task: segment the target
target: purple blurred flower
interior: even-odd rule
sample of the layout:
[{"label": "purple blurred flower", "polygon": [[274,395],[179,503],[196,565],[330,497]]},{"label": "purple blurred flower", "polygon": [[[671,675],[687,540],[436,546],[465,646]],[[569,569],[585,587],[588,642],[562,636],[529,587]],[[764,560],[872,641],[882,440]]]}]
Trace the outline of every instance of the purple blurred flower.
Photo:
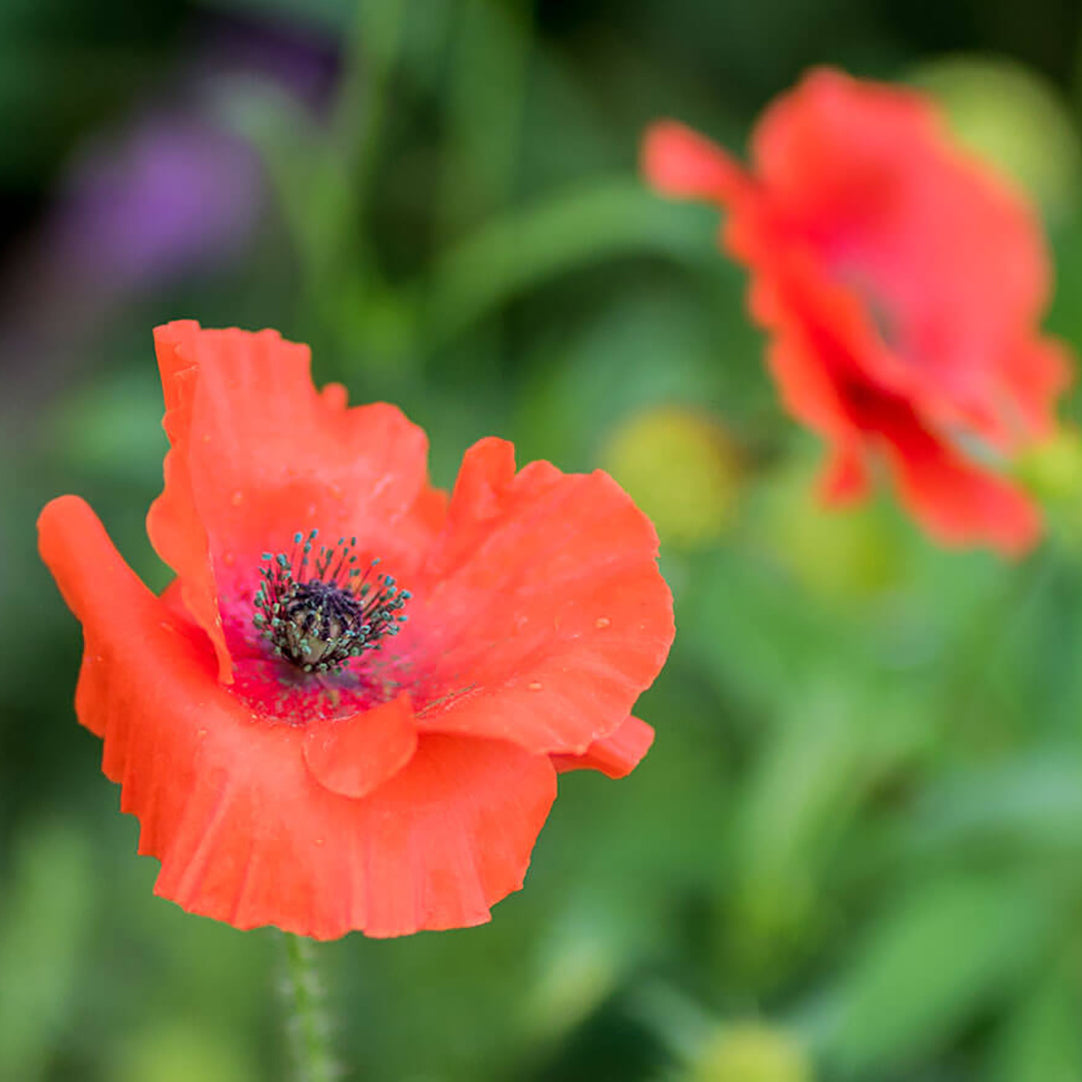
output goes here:
[{"label": "purple blurred flower", "polygon": [[42,240],[51,260],[56,260],[72,287],[85,277],[95,292],[126,292],[234,255],[243,248],[259,217],[263,196],[262,170],[256,153],[238,137],[191,113],[174,110],[146,116],[116,140],[94,146],[77,165]]},{"label": "purple blurred flower", "polygon": [[308,30],[248,20],[213,18],[199,22],[196,44],[157,102],[143,109],[120,131],[93,137],[72,159],[54,205],[35,233],[8,255],[0,321],[0,355],[22,364],[27,379],[71,363],[72,346],[99,327],[120,303],[188,274],[226,263],[244,253],[264,211],[267,186],[258,152],[222,121],[222,97],[235,86],[266,86],[268,99],[285,96],[318,118],[326,112],[338,77],[338,61],[334,44]]}]

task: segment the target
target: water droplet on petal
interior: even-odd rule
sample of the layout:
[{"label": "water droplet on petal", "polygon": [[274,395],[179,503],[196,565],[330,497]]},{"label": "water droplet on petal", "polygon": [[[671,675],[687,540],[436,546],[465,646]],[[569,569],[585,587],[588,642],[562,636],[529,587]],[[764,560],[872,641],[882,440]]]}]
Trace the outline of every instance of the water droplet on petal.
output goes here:
[{"label": "water droplet on petal", "polygon": [[542,690],[543,684],[539,681],[534,681],[527,685],[528,689],[532,691],[538,691]]},{"label": "water droplet on petal", "polygon": [[608,628],[611,624],[611,619],[607,617],[601,616],[595,622],[596,629],[603,629]]}]

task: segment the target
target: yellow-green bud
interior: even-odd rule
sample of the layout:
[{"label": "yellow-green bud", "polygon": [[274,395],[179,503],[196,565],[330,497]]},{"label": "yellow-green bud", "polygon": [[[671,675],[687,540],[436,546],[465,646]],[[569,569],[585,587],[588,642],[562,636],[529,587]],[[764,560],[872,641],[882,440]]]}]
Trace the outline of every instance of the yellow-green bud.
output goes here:
[{"label": "yellow-green bud", "polygon": [[689,1068],[687,1082],[813,1082],[813,1075],[809,1059],[799,1042],[786,1030],[760,1022],[744,1022],[720,1028],[710,1036]]},{"label": "yellow-green bud", "polygon": [[631,416],[612,433],[602,451],[600,464],[627,490],[643,511],[652,519],[663,541],[681,547],[694,547],[717,539],[732,521],[742,479],[739,458],[721,427],[710,417],[694,409],[673,405],[653,407]]}]

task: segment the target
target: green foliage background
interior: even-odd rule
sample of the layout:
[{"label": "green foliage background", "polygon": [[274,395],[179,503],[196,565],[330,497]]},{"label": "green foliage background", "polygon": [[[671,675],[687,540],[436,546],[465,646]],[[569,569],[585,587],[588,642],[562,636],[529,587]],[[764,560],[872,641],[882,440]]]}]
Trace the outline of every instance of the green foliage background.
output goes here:
[{"label": "green foliage background", "polygon": [[[133,566],[157,587],[168,578],[148,546],[141,519],[160,486],[164,438],[149,328],[184,315],[212,325],[271,326],[314,345],[316,381],[345,380],[354,400],[393,400],[430,432],[436,480],[449,485],[465,447],[492,432],[570,471],[609,465],[657,516],[680,629],[669,667],[638,708],[659,732],[654,751],[625,783],[568,775],[522,892],[499,905],[488,927],[381,942],[354,936],[321,948],[347,1078],[436,1082],[690,1079],[705,1082],[1076,1082],[1082,1075],[1082,453],[1069,436],[1022,467],[1050,516],[1047,542],[1021,563],[934,549],[884,496],[851,516],[824,516],[808,495],[818,449],[780,413],[743,308],[743,276],[715,250],[716,214],[654,199],[635,177],[638,135],[653,117],[677,115],[737,150],[760,107],[813,63],[831,62],[863,75],[921,83],[942,97],[958,128],[1028,186],[1048,215],[1060,286],[1049,326],[1082,351],[1082,262],[1080,12],[1069,0],[916,0],[548,2],[517,0],[174,0],[140,7],[117,0],[7,0],[0,12],[0,187],[5,199],[6,302],[0,353],[0,1079],[94,1082],[243,1082],[287,1077],[277,932],[238,933],[152,897],[155,863],[134,855],[138,824],[117,814],[118,791],[99,774],[99,744],[72,716],[80,633],[34,553],[33,518],[49,496],[74,490],[91,500]],[[207,30],[234,28],[265,27],[334,55],[332,97],[313,114],[268,78],[219,78],[200,106],[220,129],[255,150],[265,179],[256,223],[240,252],[130,284],[93,311],[83,285],[31,274],[79,149],[171,94]]]}]

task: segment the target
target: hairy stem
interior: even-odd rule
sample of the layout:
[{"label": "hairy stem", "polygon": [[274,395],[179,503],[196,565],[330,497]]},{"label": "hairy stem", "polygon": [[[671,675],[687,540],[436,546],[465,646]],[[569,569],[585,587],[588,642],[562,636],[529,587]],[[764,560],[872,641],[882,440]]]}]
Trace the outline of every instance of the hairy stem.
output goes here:
[{"label": "hairy stem", "polygon": [[285,991],[290,1038],[297,1082],[331,1082],[337,1074],[330,1049],[330,1027],[325,1006],[325,996],[317,971],[314,944],[308,939],[287,933],[284,937],[287,974]]}]

